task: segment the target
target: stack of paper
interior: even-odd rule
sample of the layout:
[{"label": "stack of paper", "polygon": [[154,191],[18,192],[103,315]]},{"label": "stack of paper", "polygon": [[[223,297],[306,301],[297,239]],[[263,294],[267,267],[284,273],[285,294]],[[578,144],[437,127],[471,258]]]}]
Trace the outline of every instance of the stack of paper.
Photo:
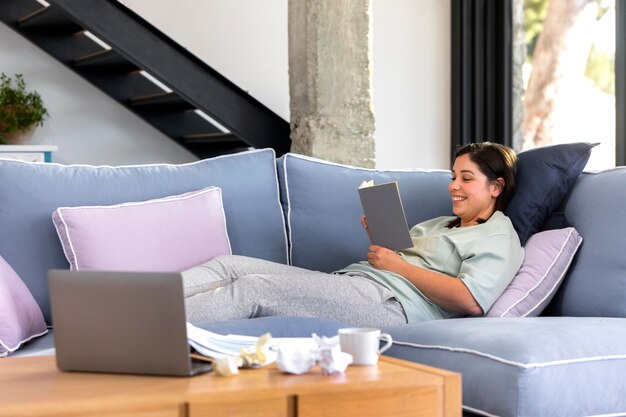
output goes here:
[{"label": "stack of paper", "polygon": [[239,356],[242,348],[250,347],[254,347],[259,339],[258,337],[239,335],[223,335],[199,328],[187,322],[187,336],[189,344],[199,353],[209,358],[218,359],[230,356]]},{"label": "stack of paper", "polygon": [[204,356],[209,359],[218,360],[234,356],[246,356],[258,349],[262,349],[262,362],[255,365],[266,365],[274,362],[277,360],[279,345],[288,348],[301,350],[307,352],[318,349],[318,346],[313,337],[305,338],[269,338],[266,344],[262,342],[263,346],[258,346],[260,337],[240,335],[223,335],[199,328],[190,323],[187,323],[187,336],[189,345],[195,349],[197,353]]}]

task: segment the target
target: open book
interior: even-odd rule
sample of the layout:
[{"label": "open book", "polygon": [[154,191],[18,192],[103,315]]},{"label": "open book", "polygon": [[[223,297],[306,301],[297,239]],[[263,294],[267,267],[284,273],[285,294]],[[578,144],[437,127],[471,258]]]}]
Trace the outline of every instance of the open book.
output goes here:
[{"label": "open book", "polygon": [[399,192],[397,181],[375,185],[371,181],[361,183],[358,190],[364,213],[366,217],[370,238],[373,244],[385,247],[394,250],[400,250],[413,246]]}]

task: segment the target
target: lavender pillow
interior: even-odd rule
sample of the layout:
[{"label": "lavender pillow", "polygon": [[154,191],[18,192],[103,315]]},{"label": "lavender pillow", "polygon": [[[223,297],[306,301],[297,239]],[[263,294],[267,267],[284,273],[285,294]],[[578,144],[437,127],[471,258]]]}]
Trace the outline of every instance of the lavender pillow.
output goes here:
[{"label": "lavender pillow", "polygon": [[204,262],[216,256],[231,253],[222,201],[221,188],[209,187],[204,189],[179,195],[139,202],[132,202],[107,206],[61,207],[53,213],[52,218],[66,257],[72,270],[177,271],[181,271]]},{"label": "lavender pillow", "polygon": [[534,234],[528,240],[525,246],[525,259],[520,269],[511,283],[487,313],[486,316],[499,317],[516,317],[537,316],[542,312],[553,297],[560,285],[582,241],[582,237],[572,226],[562,229],[545,231]]},{"label": "lavender pillow", "polygon": [[0,256],[0,357],[6,356],[20,347],[22,343],[47,333],[46,326],[41,309],[26,286],[17,274],[4,259]]}]

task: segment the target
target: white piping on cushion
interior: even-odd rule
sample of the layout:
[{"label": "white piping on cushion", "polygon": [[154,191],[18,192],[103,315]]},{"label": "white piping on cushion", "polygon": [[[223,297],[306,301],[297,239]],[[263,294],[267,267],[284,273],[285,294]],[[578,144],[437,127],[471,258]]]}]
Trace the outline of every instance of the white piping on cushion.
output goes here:
[{"label": "white piping on cushion", "polygon": [[510,360],[486,353],[471,349],[463,348],[459,348],[437,345],[425,345],[407,342],[403,342],[394,340],[393,344],[418,348],[423,349],[446,350],[446,351],[455,352],[467,353],[491,359],[495,361],[524,369],[541,368],[569,364],[589,362],[608,360],[626,360],[626,354],[598,356],[572,359],[567,359],[543,362],[531,363],[523,363]]},{"label": "white piping on cushion", "polygon": [[[78,164],[64,164],[53,162],[37,162],[17,160],[2,160],[3,162],[40,165],[50,166],[71,167],[102,168],[109,168],[114,169],[123,168],[146,167],[173,166],[171,167],[188,166],[198,164],[205,162],[207,159],[199,159],[201,160],[178,164],[176,163],[165,163],[143,164],[133,164],[112,166],[110,165],[100,165]],[[208,159],[211,161],[221,159],[235,157],[247,154],[272,151],[273,152],[275,151],[269,147],[264,149],[258,149],[225,155],[216,156]]]},{"label": "white piping on cushion", "polygon": [[36,334],[34,334],[27,338],[18,342],[16,346],[12,348],[8,346],[0,340],[0,346],[1,346],[7,351],[5,352],[0,352],[0,357],[6,356],[10,353],[15,351],[19,349],[22,344],[27,342],[35,338],[45,335],[48,331],[47,327],[43,332]]},{"label": "white piping on cushion", "polygon": [[288,153],[287,155],[312,162],[327,165],[342,167],[355,170],[364,171],[385,173],[400,172],[450,172],[449,170],[441,169],[423,169],[419,168],[403,169],[377,169],[358,167],[352,165],[344,164],[337,163],[304,155],[292,153]]},{"label": "white piping on cushion", "polygon": [[66,258],[70,264],[70,269],[78,270],[77,258],[76,257],[76,252],[73,246],[69,231],[69,227],[64,217],[63,216],[61,208],[58,208],[56,211],[59,219],[63,225],[65,233],[59,230],[59,225],[55,222],[53,222],[58,235],[60,236],[64,234],[66,238],[69,245],[69,250],[72,256],[68,253],[68,248],[65,247],[65,245],[62,245],[63,251]]},{"label": "white piping on cushion", "polygon": [[161,204],[193,198],[218,190],[221,199],[221,188],[214,186],[209,186],[204,188],[175,195],[151,199],[143,201],[139,201],[127,202],[109,205],[95,205],[83,206],[61,207],[58,210],[66,210],[111,209],[115,209],[125,207],[140,206],[144,205]]},{"label": "white piping on cushion", "polygon": [[462,408],[475,414],[479,414],[486,417],[500,417],[497,415],[488,413],[482,410],[481,410],[471,407],[464,405],[462,405]]},{"label": "white piping on cushion", "polygon": [[[524,300],[543,283],[547,276],[561,256],[571,236],[574,232],[573,228],[569,232],[567,236],[559,250],[558,255],[554,259],[539,281],[531,288],[527,290],[525,295],[519,299],[502,313],[499,317],[507,317],[507,314],[515,307]],[[522,315],[521,317],[526,317],[540,306],[546,299],[546,298],[552,294],[556,286],[560,284],[564,276],[567,272],[574,257],[573,255],[567,264],[558,280],[556,280],[550,290],[537,304]],[[582,241],[582,237],[580,237],[576,246],[576,250],[574,252],[574,256]]]}]

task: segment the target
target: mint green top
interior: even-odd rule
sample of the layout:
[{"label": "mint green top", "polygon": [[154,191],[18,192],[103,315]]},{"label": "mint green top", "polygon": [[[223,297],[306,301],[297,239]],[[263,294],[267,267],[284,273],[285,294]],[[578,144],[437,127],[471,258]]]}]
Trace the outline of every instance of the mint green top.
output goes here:
[{"label": "mint green top", "polygon": [[[410,231],[414,247],[397,252],[409,263],[450,276],[460,278],[486,313],[513,279],[524,259],[524,250],[509,218],[497,210],[486,223],[473,226],[450,228],[445,227],[455,217],[439,217],[416,225]],[[367,262],[363,261],[348,266],[337,273],[356,273],[363,274],[389,288],[395,295],[404,308],[409,323],[418,321],[458,317],[463,314],[444,309],[433,302],[409,281],[400,275],[389,271],[376,269]]]}]

